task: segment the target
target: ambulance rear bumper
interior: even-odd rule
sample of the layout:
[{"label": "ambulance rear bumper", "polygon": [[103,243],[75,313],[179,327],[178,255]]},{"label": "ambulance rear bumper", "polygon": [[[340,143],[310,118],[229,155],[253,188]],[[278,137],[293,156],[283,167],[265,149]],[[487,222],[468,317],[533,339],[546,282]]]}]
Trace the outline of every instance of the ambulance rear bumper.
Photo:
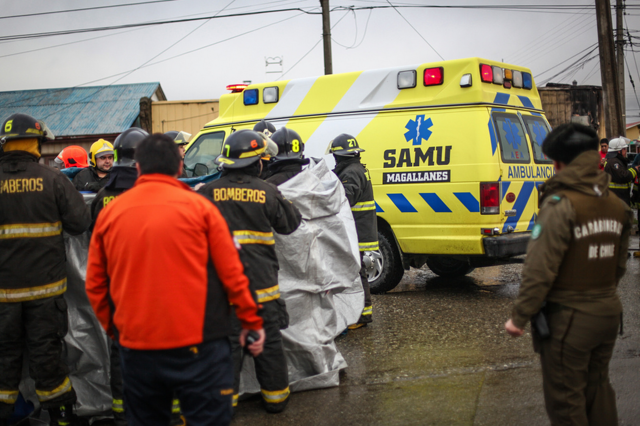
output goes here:
[{"label": "ambulance rear bumper", "polygon": [[486,257],[490,257],[501,258],[522,255],[526,253],[526,250],[531,234],[530,232],[518,232],[520,233],[515,233],[497,236],[487,237],[483,238],[483,243]]}]

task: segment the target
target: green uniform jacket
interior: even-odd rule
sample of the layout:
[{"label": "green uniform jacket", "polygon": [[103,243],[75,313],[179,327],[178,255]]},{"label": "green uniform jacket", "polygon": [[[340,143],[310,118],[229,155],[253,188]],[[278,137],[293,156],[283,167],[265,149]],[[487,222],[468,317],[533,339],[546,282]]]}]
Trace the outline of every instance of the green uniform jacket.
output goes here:
[{"label": "green uniform jacket", "polygon": [[[597,151],[590,151],[582,154],[539,188],[541,209],[528,246],[526,259],[523,270],[520,291],[512,312],[513,324],[522,329],[533,315],[539,311],[544,301],[557,303],[591,315],[607,316],[619,314],[622,310],[615,286],[589,290],[581,289],[558,288],[556,281],[566,254],[574,240],[573,231],[576,218],[576,212],[570,200],[560,194],[564,191],[575,191],[579,193],[602,198],[604,202],[622,202],[616,197],[611,198],[608,193],[609,176],[598,169],[600,157]],[[625,204],[623,208],[625,221],[622,226],[616,262],[615,283],[619,282],[626,270],[628,243],[632,218],[632,211]]]}]

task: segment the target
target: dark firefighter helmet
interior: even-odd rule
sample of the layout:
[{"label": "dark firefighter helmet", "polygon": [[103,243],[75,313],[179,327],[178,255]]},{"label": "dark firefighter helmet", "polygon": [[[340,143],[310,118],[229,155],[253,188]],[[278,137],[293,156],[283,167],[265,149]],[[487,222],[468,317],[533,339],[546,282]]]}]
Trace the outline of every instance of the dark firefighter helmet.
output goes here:
[{"label": "dark firefighter helmet", "polygon": [[260,158],[266,154],[268,146],[267,140],[263,134],[249,129],[242,129],[231,134],[224,143],[222,149],[222,154],[217,158],[217,162],[223,165],[224,169],[237,169],[246,167],[260,160]]},{"label": "dark firefighter helmet", "polygon": [[330,143],[327,149],[326,154],[331,154],[339,156],[354,156],[361,152],[364,152],[365,150],[359,147],[357,140],[353,136],[343,133],[334,138]]},{"label": "dark firefighter helmet", "polygon": [[271,137],[272,134],[276,132],[276,130],[275,126],[271,123],[264,120],[262,120],[256,124],[253,129],[254,131],[265,134],[267,137]]},{"label": "dark firefighter helmet", "polygon": [[187,145],[189,142],[190,137],[191,139],[191,134],[188,133],[183,131],[169,131],[164,133],[165,135],[170,137],[176,144],[177,145]]},{"label": "dark firefighter helmet", "polygon": [[303,158],[304,144],[299,134],[293,130],[282,127],[273,134],[271,138],[278,148],[278,153],[275,157],[275,161],[278,161],[292,159],[299,159]]},{"label": "dark firefighter helmet", "polygon": [[0,130],[0,140],[4,143],[12,140],[36,138],[41,141],[44,139],[55,139],[53,133],[49,130],[44,122],[36,119],[29,115],[20,113],[15,113],[5,119]]},{"label": "dark firefighter helmet", "polygon": [[134,127],[126,130],[118,136],[114,142],[114,147],[117,159],[114,165],[121,167],[135,167],[136,162],[134,158],[136,146],[149,135],[146,131],[140,128]]}]

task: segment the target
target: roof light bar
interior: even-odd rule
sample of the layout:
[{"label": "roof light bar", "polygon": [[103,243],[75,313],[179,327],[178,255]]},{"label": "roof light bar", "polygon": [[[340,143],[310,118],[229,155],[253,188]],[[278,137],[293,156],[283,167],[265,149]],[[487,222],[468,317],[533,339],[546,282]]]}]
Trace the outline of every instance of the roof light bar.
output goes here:
[{"label": "roof light bar", "polygon": [[493,70],[491,66],[486,64],[482,64],[481,63],[480,68],[481,81],[484,82],[492,83],[493,81]]},{"label": "roof light bar", "polygon": [[252,89],[248,90],[243,90],[243,95],[244,105],[254,105],[258,104],[259,98],[259,94],[258,89]]},{"label": "roof light bar", "polygon": [[514,87],[518,88],[522,88],[523,86],[523,79],[522,72],[513,70],[513,78],[512,82]]},{"label": "roof light bar", "polygon": [[249,84],[232,84],[226,86],[226,90],[230,90],[233,93],[239,93],[244,91],[248,85]]},{"label": "roof light bar", "polygon": [[503,73],[503,69],[498,66],[493,66],[493,83],[496,84],[500,84],[502,85],[504,80]]},{"label": "roof light bar", "polygon": [[427,86],[439,85],[443,84],[443,79],[444,71],[443,67],[438,67],[436,68],[429,68],[425,69],[424,74],[424,85]]},{"label": "roof light bar", "polygon": [[408,70],[406,71],[399,71],[397,78],[397,89],[415,88],[417,84],[417,72],[414,70]]}]

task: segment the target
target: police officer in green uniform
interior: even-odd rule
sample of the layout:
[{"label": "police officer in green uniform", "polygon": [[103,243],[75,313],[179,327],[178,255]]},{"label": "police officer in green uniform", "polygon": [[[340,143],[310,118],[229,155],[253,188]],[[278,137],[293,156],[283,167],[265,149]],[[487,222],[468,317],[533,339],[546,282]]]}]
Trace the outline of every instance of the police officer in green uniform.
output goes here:
[{"label": "police officer in green uniform", "polygon": [[[282,234],[289,234],[295,231],[301,223],[301,214],[291,202],[285,199],[275,186],[259,178],[262,166],[260,158],[268,153],[267,149],[271,143],[260,133],[244,128],[229,135],[223,146],[222,155],[217,159],[222,165],[222,177],[197,190],[214,203],[227,222],[236,242],[241,246],[240,255],[252,291],[255,295],[260,308],[258,313],[264,321],[265,339],[263,352],[254,361],[265,409],[271,413],[281,412],[287,405],[290,393],[288,371],[280,330],[288,326],[288,316],[284,302],[280,297],[278,281],[278,262],[273,231]],[[243,350],[239,343],[240,323],[232,312],[233,333],[230,337],[234,362],[234,389],[233,404],[237,406],[240,376],[243,360]]]},{"label": "police officer in green uniform", "polygon": [[372,304],[369,283],[364,258],[364,252],[379,250],[376,210],[370,176],[368,171],[360,159],[360,153],[364,151],[353,136],[346,134],[341,134],[332,140],[327,151],[333,154],[336,164],[334,171],[342,183],[354,217],[358,236],[361,264],[360,276],[364,291],[365,302],[363,311],[357,323],[349,326],[349,329],[356,329],[372,322]]},{"label": "police officer in green uniform", "polygon": [[543,152],[554,161],[557,173],[540,187],[540,212],[532,233],[523,270],[521,287],[510,318],[505,325],[507,332],[515,337],[522,336],[526,322],[542,309],[548,325],[549,337],[543,336],[544,326],[533,327],[534,348],[540,353],[546,409],[553,425],[617,425],[617,417],[615,393],[609,381],[608,369],[620,324],[622,307],[616,292],[618,282],[625,273],[632,211],[608,189],[609,176],[599,171],[598,136],[591,128],[576,124],[565,124],[554,129],[543,142]]}]

